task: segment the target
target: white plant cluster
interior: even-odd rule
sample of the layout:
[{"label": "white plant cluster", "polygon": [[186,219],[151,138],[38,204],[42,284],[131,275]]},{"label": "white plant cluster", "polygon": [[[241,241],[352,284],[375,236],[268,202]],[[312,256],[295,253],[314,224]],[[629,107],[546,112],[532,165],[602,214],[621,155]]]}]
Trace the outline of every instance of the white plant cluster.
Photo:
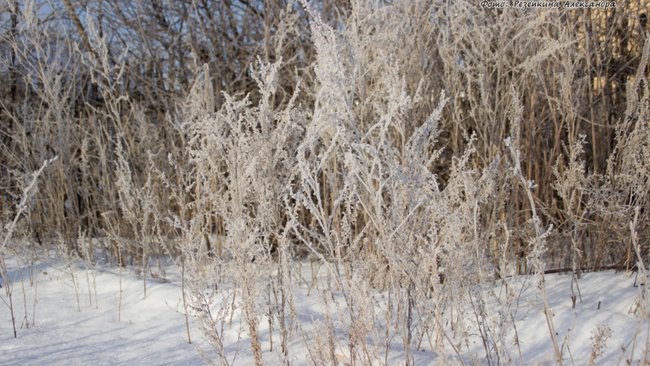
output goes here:
[{"label": "white plant cluster", "polygon": [[[409,92],[398,63],[388,61],[391,55],[371,56],[373,37],[350,30],[337,31],[325,23],[304,4],[313,18],[311,29],[316,50],[316,87],[313,107],[293,103],[301,89],[296,85],[294,98],[281,109],[273,107],[277,73],[283,62],[259,64],[251,71],[259,89],[259,101],[249,96],[224,95],[225,105],[214,111],[214,93],[205,73],[199,77],[187,102],[181,128],[187,135],[190,186],[179,185],[196,197],[188,209],[198,213],[183,227],[186,243],[181,247],[192,285],[189,305],[202,320],[204,331],[221,357],[220,363],[228,364],[221,336],[234,312],[242,315],[257,364],[263,363],[259,327],[262,321],[279,330],[281,349],[286,361],[290,356],[287,344],[298,337],[309,343],[313,361],[346,359],[364,364],[387,361],[394,342],[402,343],[408,363],[413,361],[411,352],[427,343],[440,353],[459,351],[470,340],[467,303],[473,302],[488,357],[512,359],[508,330],[513,324],[511,313],[513,296],[502,298],[487,290],[476,291],[472,285],[492,280],[496,268],[486,259],[494,255],[485,249],[491,227],[485,227],[483,208],[494,196],[499,160],[484,169],[470,167],[475,137],[469,139],[467,151],[455,161],[444,184],[432,169],[442,151],[436,148],[440,118],[449,98],[442,91],[437,107],[422,121],[407,121],[410,112],[426,97],[417,90]],[[317,288],[331,314],[324,321],[328,334],[306,334],[295,314],[292,293],[300,280],[294,266],[306,255],[318,263],[328,280]],[[368,72],[375,81],[371,97],[358,100]],[[485,302],[500,301],[504,309],[494,314],[487,313]],[[217,225],[225,240],[209,242]],[[212,303],[224,304],[216,310],[209,310]],[[208,285],[219,291],[205,295]]]}]

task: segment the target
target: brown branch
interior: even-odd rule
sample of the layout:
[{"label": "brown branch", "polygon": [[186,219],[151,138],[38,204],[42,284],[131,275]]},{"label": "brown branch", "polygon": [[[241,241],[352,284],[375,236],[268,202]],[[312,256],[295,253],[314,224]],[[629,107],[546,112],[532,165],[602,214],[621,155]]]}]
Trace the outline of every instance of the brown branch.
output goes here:
[{"label": "brown branch", "polygon": [[74,8],[69,0],[63,0],[64,5],[69,16],[74,24],[83,44],[93,56],[95,59],[99,59],[99,58],[96,52],[92,47],[90,41],[86,32],[77,14],[76,13]]}]

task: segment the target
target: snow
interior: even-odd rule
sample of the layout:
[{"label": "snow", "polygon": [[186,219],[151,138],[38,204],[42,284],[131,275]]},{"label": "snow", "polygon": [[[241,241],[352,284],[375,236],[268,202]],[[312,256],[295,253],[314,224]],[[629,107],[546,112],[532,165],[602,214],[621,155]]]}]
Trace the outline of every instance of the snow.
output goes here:
[{"label": "snow", "polygon": [[[55,260],[42,261],[34,265],[31,279],[27,268],[14,258],[8,262],[13,282],[13,298],[18,327],[18,337],[14,339],[8,305],[0,304],[0,365],[203,365],[209,359],[216,360],[214,352],[202,337],[195,318],[190,321],[192,344],[188,343],[184,319],[180,272],[171,264],[164,264],[165,280],[148,279],[146,298],[143,289],[143,282],[134,269],[118,269],[105,265],[94,271],[87,271],[82,264],[71,265]],[[634,274],[610,271],[584,274],[578,281],[582,302],[578,298],[573,309],[571,297],[571,276],[564,274],[547,275],[545,282],[558,340],[561,345],[565,364],[587,364],[592,350],[592,340],[598,328],[612,331],[602,355],[595,364],[642,364],[646,352],[650,323],[631,312],[640,293],[640,287],[634,287]],[[511,359],[501,362],[517,364],[555,364],[554,355],[535,276],[508,278],[508,285],[518,293],[513,310],[521,353],[514,342],[514,332],[508,329],[508,339],[513,339],[506,352]],[[328,316],[336,317],[344,303],[335,299],[331,305],[339,310],[326,310],[318,290],[309,290],[305,281],[293,294],[297,307],[297,317],[302,330],[292,337],[289,360],[292,365],[307,365],[312,363],[309,353],[325,332],[322,327]],[[235,312],[234,323],[224,334],[225,349],[233,365],[253,364],[253,357],[239,312]],[[463,362],[485,364],[485,353],[481,339],[475,329],[476,321],[468,318],[468,329],[472,329],[469,344],[462,345],[461,354]],[[270,344],[267,319],[260,313],[260,335],[266,364],[280,364],[282,359],[276,328],[273,352],[269,351]],[[413,351],[414,364],[425,365],[436,363],[455,364],[461,362],[451,349],[445,356],[425,347],[420,351]],[[394,338],[388,358],[389,364],[400,364],[404,355],[399,337]],[[504,283],[497,283],[476,291],[488,290],[495,294],[504,292]],[[496,296],[492,302],[487,302],[488,313],[498,313],[498,301]],[[344,363],[346,353],[342,351],[337,356]],[[97,294],[95,299],[93,279],[96,283]],[[309,278],[310,273],[307,267],[304,278]],[[121,311],[120,306],[120,281],[122,290]],[[3,290],[0,297],[8,301]],[[335,329],[339,336],[344,329]],[[25,312],[29,325],[24,324]]]},{"label": "snow", "polygon": [[[180,289],[178,282],[162,283],[151,281],[147,284],[147,297],[143,298],[143,282],[131,273],[125,273],[122,279],[122,319],[118,322],[119,284],[119,274],[114,270],[103,270],[96,273],[97,305],[89,293],[85,269],[74,268],[79,293],[81,312],[77,309],[75,292],[70,272],[49,262],[35,269],[36,299],[36,309],[33,313],[34,287],[30,286],[26,278],[27,307],[30,324],[29,328],[18,329],[18,338],[13,338],[9,309],[5,305],[0,312],[0,365],[106,365],[129,364],[154,365],[198,365],[204,363],[194,347],[187,342],[182,313],[182,305],[179,301]],[[24,300],[19,283],[14,283],[14,293],[19,324],[24,312]]]}]

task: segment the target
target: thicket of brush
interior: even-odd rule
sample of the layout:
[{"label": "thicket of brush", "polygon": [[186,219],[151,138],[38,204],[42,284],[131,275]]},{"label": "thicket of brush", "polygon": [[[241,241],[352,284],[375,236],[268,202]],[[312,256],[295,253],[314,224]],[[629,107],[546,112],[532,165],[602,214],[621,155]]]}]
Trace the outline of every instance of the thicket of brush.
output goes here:
[{"label": "thicket of brush", "polygon": [[[146,279],[152,257],[169,256],[183,265],[193,295],[189,300],[224,362],[229,362],[222,343],[224,307],[220,319],[209,306],[214,296],[240,302],[257,361],[263,362],[257,329],[263,313],[279,331],[282,352],[289,358],[288,343],[297,329],[291,294],[295,263],[307,257],[324,268],[332,280],[327,289],[345,297],[348,357],[366,364],[387,357],[390,340],[401,339],[407,351],[419,347],[427,335],[433,348],[461,347],[445,329],[462,332],[463,309],[454,309],[457,327],[441,324],[452,304],[488,301],[468,285],[517,273],[542,273],[551,269],[589,270],[607,267],[630,268],[650,250],[650,104],[647,0],[619,2],[617,10],[485,10],[472,1],[328,1],[311,5],[289,1],[139,1],[123,7],[104,1],[50,2],[6,1],[0,13],[0,175],[2,223],[16,222],[2,235],[26,238],[44,249],[63,246],[68,255],[83,257],[102,250],[118,264],[140,266]],[[488,360],[513,360],[515,353],[493,329],[509,329],[514,319],[481,313],[499,327],[484,326]],[[323,342],[310,357],[315,363],[339,358],[331,335],[301,336]],[[55,155],[58,159],[42,171],[35,190],[25,191],[33,172]],[[370,312],[377,289],[386,294],[386,310]],[[560,363],[562,358],[549,316],[549,331]],[[215,284],[219,292],[207,296],[202,289]],[[19,250],[4,242],[2,252]],[[24,191],[30,197],[20,206]]]}]

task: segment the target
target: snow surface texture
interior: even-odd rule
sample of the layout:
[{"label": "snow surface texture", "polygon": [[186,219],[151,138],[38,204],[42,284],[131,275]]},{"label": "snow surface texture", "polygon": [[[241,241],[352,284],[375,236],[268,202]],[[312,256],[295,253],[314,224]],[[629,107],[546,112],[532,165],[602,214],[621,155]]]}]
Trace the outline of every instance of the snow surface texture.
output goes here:
[{"label": "snow surface texture", "polygon": [[[8,306],[0,307],[0,365],[200,365],[214,357],[195,323],[191,323],[192,344],[188,344],[184,321],[179,272],[171,265],[165,267],[166,281],[151,279],[147,285],[147,296],[143,298],[143,282],[133,270],[99,269],[94,276],[81,267],[50,262],[33,265],[32,286],[27,269],[12,272],[17,324],[24,326],[18,330],[18,338],[14,339]],[[562,345],[565,364],[587,365],[594,348],[593,343],[599,333],[606,341],[596,364],[642,364],[646,356],[649,323],[630,312],[640,292],[639,287],[634,287],[635,275],[621,272],[585,273],[579,282],[582,297],[572,309],[570,275],[546,275],[546,283],[559,341]],[[553,351],[537,291],[532,277],[517,277],[508,280],[512,287],[522,289],[515,314],[521,354],[512,346],[513,364],[555,364]],[[480,335],[475,334],[462,350],[462,361],[451,352],[443,356],[427,350],[413,352],[416,365],[473,363],[486,364]],[[309,295],[306,286],[295,291],[298,316],[303,330],[309,333],[317,330],[324,313],[319,296],[314,290]],[[233,365],[252,365],[253,359],[246,333],[234,326],[223,336]],[[269,352],[268,329],[265,319],[260,314],[260,334],[266,364],[280,364],[281,356],[277,346]],[[295,365],[311,365],[306,343],[298,336],[290,344],[290,364]],[[400,365],[403,352],[396,341],[388,363]],[[121,322],[117,320],[120,294],[120,277],[122,290]],[[93,290],[93,278],[96,278],[97,304]],[[240,312],[236,312],[234,324],[240,324]],[[29,324],[28,329],[24,323],[25,308]],[[79,297],[80,311],[77,307],[77,292]],[[6,301],[6,294],[2,292],[2,299]]]},{"label": "snow surface texture", "polygon": [[[81,312],[77,309],[75,292],[70,272],[59,264],[36,266],[35,271],[37,282],[35,319],[28,329],[18,329],[18,339],[13,338],[9,309],[3,306],[0,315],[0,365],[7,365],[188,365],[204,363],[193,345],[187,343],[180,299],[180,281],[165,283],[149,282],[147,298],[143,298],[143,283],[134,274],[125,272],[122,281],[122,307],[121,322],[118,323],[119,275],[116,269],[98,271],[96,278],[98,306],[95,306],[94,292],[90,297],[85,270],[77,268],[73,272],[76,278],[80,300]],[[24,300],[20,283],[15,283],[14,288],[18,323],[20,324],[24,311]],[[28,318],[32,322],[34,291],[25,277]]]}]

